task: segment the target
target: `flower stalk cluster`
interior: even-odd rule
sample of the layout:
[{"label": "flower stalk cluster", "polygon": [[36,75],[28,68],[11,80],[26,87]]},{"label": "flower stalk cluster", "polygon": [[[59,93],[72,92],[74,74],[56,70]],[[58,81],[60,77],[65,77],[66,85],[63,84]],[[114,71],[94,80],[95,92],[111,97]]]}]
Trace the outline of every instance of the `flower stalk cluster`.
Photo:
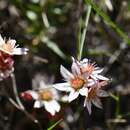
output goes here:
[{"label": "flower stalk cluster", "polygon": [[[72,61],[71,72],[61,65],[60,68],[61,75],[62,75],[65,81],[64,83],[51,84],[47,84],[42,80],[41,79],[38,83],[37,89],[29,90],[26,91],[21,94],[21,97],[28,100],[34,100],[34,108],[39,108],[43,106],[51,115],[55,115],[55,113],[60,111],[60,105],[58,101],[61,101],[62,98],[60,96],[57,90],[62,91],[68,92],[69,94],[70,95],[64,97],[67,97],[66,101],[71,102],[76,99],[80,95],[84,97],[84,107],[87,107],[89,114],[91,114],[91,105],[94,104],[97,108],[102,108],[102,104],[100,100],[100,97],[104,97],[108,96],[107,92],[103,90],[105,85],[107,85],[109,80],[108,78],[101,75],[101,72],[104,70],[100,68],[94,63],[91,63],[89,59],[78,60],[72,57]],[[6,40],[2,38],[1,34],[0,37],[0,80],[2,80],[6,78],[12,74],[14,69],[13,66],[14,62],[12,58],[13,55],[22,55],[27,54],[28,49],[24,48],[19,48],[17,44],[16,46],[16,41],[13,39]],[[19,102],[19,97],[18,100]]]}]

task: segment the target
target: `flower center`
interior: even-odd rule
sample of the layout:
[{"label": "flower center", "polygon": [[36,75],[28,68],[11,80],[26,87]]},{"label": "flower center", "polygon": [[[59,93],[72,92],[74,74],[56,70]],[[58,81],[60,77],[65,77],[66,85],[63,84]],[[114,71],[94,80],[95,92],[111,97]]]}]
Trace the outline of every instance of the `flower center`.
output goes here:
[{"label": "flower center", "polygon": [[96,88],[92,88],[88,94],[88,96],[89,100],[94,99],[97,95],[96,91],[97,93]]},{"label": "flower center", "polygon": [[44,90],[40,92],[40,99],[43,100],[48,101],[52,100],[53,95],[51,91],[49,90]]},{"label": "flower center", "polygon": [[86,82],[82,79],[80,78],[76,78],[71,80],[71,84],[72,88],[74,88],[76,90],[82,88],[85,83]]}]

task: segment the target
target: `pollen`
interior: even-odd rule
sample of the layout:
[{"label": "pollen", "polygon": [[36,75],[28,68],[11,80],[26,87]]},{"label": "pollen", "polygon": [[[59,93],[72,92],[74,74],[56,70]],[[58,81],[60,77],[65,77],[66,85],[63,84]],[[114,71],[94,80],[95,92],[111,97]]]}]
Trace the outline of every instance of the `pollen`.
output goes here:
[{"label": "pollen", "polygon": [[52,100],[53,96],[52,92],[49,90],[44,90],[39,93],[40,95],[40,99],[43,100],[48,101]]},{"label": "pollen", "polygon": [[86,82],[82,79],[80,78],[76,78],[71,80],[71,84],[72,88],[74,88],[76,90],[82,88],[85,83]]}]

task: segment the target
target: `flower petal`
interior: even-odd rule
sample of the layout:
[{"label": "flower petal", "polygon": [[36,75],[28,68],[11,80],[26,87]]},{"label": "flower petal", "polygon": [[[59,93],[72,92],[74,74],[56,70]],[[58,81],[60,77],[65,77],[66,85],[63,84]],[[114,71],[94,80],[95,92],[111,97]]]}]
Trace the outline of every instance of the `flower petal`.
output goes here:
[{"label": "flower petal", "polygon": [[69,83],[65,82],[67,83],[60,83],[54,84],[51,86],[57,89],[57,90],[64,91],[68,92],[72,90]]},{"label": "flower petal", "polygon": [[102,72],[103,70],[104,69],[100,69],[93,71],[92,75],[93,74],[98,74]]},{"label": "flower petal", "polygon": [[109,79],[101,75],[96,75],[94,76],[100,80],[104,80],[108,81]]},{"label": "flower petal", "polygon": [[70,94],[69,95],[69,99],[68,97],[69,102],[73,101],[74,100],[79,96],[79,92],[74,90],[71,90]]},{"label": "flower petal", "polygon": [[28,50],[27,48],[14,48],[13,51],[13,55],[26,55]]},{"label": "flower petal", "polygon": [[58,102],[56,100],[52,100],[51,102],[50,100],[50,105],[53,107],[56,112],[59,112],[60,110],[60,106]]},{"label": "flower petal", "polygon": [[36,100],[34,104],[34,108],[38,108],[42,107],[43,103],[42,105],[41,101]]},{"label": "flower petal", "polygon": [[11,39],[9,40],[8,40],[6,44],[11,44],[12,48],[14,48],[16,43],[16,40],[12,39]]},{"label": "flower petal", "polygon": [[102,109],[102,104],[99,98],[94,98],[96,99],[92,100],[92,103],[97,107],[101,109]]},{"label": "flower petal", "polygon": [[0,33],[0,46],[4,44],[5,44],[5,42]]},{"label": "flower petal", "polygon": [[50,102],[44,101],[44,105],[46,110],[50,113],[52,114],[50,115],[55,115],[55,108],[54,110],[53,106],[51,106]]},{"label": "flower petal", "polygon": [[90,101],[86,99],[86,106],[88,110],[89,115],[91,115],[92,112],[91,107],[92,106],[91,101]]},{"label": "flower petal", "polygon": [[97,92],[97,96],[102,97],[108,97],[109,96],[107,92],[101,89],[100,88]]},{"label": "flower petal", "polygon": [[88,96],[88,88],[84,87],[83,88],[79,90],[80,95],[84,96]]},{"label": "flower petal", "polygon": [[27,90],[29,91],[25,91],[30,94],[31,94],[32,98],[36,100],[40,97],[39,96],[37,92],[32,90]]},{"label": "flower petal", "polygon": [[73,62],[71,68],[73,74],[76,75],[80,75],[81,74],[80,67],[77,60],[72,57]]},{"label": "flower petal", "polygon": [[69,72],[66,68],[61,65],[60,67],[60,71],[61,75],[65,78],[65,80],[69,81],[70,79],[74,78],[73,74]]}]

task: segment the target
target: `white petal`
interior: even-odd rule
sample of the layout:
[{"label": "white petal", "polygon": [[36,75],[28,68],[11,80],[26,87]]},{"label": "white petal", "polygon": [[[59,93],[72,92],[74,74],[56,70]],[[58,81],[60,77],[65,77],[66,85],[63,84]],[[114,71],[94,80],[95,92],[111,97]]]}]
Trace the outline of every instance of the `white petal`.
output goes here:
[{"label": "white petal", "polygon": [[84,96],[88,96],[88,88],[83,87],[83,88],[79,90],[80,95]]},{"label": "white petal", "polygon": [[65,82],[67,83],[60,83],[54,84],[51,86],[57,89],[57,90],[64,91],[68,92],[72,90],[69,83]]},{"label": "white petal", "polygon": [[91,107],[92,106],[91,101],[86,100],[88,101],[86,101],[86,106],[88,110],[89,116],[92,112]]},{"label": "white petal", "polygon": [[49,103],[50,102],[44,101],[44,105],[46,110],[52,114],[50,115],[55,115],[55,110],[52,105],[51,107],[51,104]]},{"label": "white petal", "polygon": [[74,100],[79,96],[79,92],[74,90],[72,90],[69,95],[69,100],[68,98],[69,102],[70,102]]},{"label": "white petal", "polygon": [[61,65],[60,67],[60,71],[62,75],[67,81],[73,78],[74,78],[73,74],[69,72],[66,68]]},{"label": "white petal", "polygon": [[26,55],[28,50],[27,48],[14,48],[13,51],[13,55]]},{"label": "white petal", "polygon": [[42,105],[41,101],[37,101],[39,100],[35,101],[34,106],[34,108],[38,108],[42,107]]},{"label": "white petal", "polygon": [[39,88],[37,89],[41,90],[39,89],[44,89],[48,87],[43,80],[40,80],[39,83]]},{"label": "white petal", "polygon": [[4,44],[5,44],[5,42],[0,33],[0,46]]},{"label": "white petal", "polygon": [[97,92],[97,96],[102,97],[108,97],[109,96],[107,92],[101,89],[100,88]]},{"label": "white petal", "polygon": [[91,79],[88,79],[87,87],[88,86],[89,87],[94,85],[95,83],[95,81]]},{"label": "white petal", "polygon": [[97,107],[101,109],[102,109],[102,104],[99,98],[94,98],[96,99],[92,100],[92,103]]},{"label": "white petal", "polygon": [[100,80],[104,80],[108,81],[109,79],[101,75],[94,75]]},{"label": "white petal", "polygon": [[50,105],[53,107],[56,112],[59,112],[60,110],[60,106],[58,102],[56,100],[52,100],[51,102],[50,100]]},{"label": "white petal", "polygon": [[93,74],[98,74],[102,72],[103,70],[104,69],[100,69],[93,71],[92,75]]},{"label": "white petal", "polygon": [[75,61],[77,60],[72,57],[73,62],[71,68],[73,74],[76,75],[80,75],[81,74],[80,67],[78,63],[78,61]]},{"label": "white petal", "polygon": [[96,81],[97,79],[98,81],[97,75],[92,75],[94,74],[90,75],[92,79]]},{"label": "white petal", "polygon": [[12,39],[10,40],[9,41],[8,39],[7,44],[11,44],[14,49],[16,42],[16,40]]},{"label": "white petal", "polygon": [[79,62],[82,64],[87,64],[89,60],[86,58],[85,58]]}]

